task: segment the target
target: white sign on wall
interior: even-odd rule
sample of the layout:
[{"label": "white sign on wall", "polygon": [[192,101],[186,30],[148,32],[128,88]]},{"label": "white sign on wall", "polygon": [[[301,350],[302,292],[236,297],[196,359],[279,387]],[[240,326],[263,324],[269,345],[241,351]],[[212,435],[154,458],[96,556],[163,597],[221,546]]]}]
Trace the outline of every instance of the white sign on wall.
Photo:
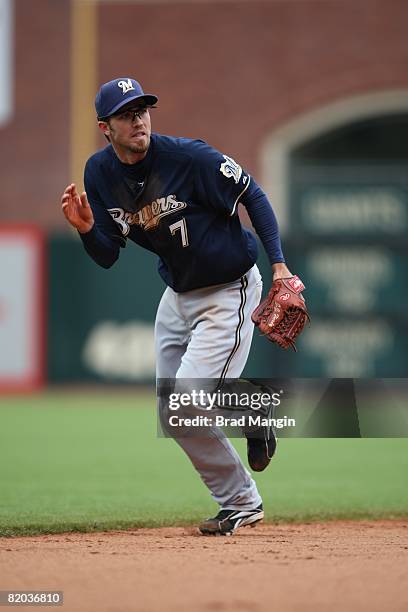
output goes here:
[{"label": "white sign on wall", "polygon": [[9,121],[12,115],[13,95],[14,82],[13,73],[13,20],[12,16],[13,8],[13,0],[0,0],[0,127]]},{"label": "white sign on wall", "polygon": [[0,390],[29,390],[37,388],[43,383],[44,373],[44,304],[43,300],[44,274],[43,241],[41,234],[32,227],[16,226],[0,226]]}]

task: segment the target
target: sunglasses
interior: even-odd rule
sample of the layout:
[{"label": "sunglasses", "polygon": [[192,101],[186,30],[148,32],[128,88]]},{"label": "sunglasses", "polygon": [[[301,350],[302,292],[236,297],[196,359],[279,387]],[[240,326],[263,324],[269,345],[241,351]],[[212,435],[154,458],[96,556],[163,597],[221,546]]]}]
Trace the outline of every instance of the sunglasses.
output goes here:
[{"label": "sunglasses", "polygon": [[142,119],[151,108],[157,108],[154,106],[144,105],[146,106],[142,106],[127,108],[126,110],[115,113],[109,117],[99,118],[100,121],[105,121],[110,118],[114,117],[122,121],[129,122],[134,122],[136,118]]}]

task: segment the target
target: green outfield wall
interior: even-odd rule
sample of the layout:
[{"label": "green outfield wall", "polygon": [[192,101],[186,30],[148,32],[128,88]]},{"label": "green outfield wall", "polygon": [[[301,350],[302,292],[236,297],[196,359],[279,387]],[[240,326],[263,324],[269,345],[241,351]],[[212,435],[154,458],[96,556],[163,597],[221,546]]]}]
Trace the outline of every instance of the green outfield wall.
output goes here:
[{"label": "green outfield wall", "polygon": [[[407,249],[401,237],[385,236],[375,242],[359,238],[358,243],[342,236],[315,236],[313,241],[299,234],[283,244],[290,268],[304,280],[307,288],[305,292],[311,315],[312,321],[300,339],[298,352],[286,351],[272,345],[256,331],[245,374],[254,377],[408,377],[408,323],[403,278],[408,262]],[[154,380],[154,356],[153,333],[154,318],[161,295],[165,287],[157,272],[157,257],[132,244],[122,250],[118,262],[109,270],[100,269],[86,254],[79,239],[69,233],[48,237],[48,305],[47,354],[48,380],[53,383],[83,382],[146,383]],[[270,285],[271,272],[263,252],[258,263],[264,279],[264,290]]]}]

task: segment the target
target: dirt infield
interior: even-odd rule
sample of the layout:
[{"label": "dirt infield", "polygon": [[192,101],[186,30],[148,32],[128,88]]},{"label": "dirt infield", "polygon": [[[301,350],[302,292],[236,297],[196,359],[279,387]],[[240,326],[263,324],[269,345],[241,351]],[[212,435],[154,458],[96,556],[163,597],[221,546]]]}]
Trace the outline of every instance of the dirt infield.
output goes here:
[{"label": "dirt infield", "polygon": [[0,539],[0,590],[64,590],[63,610],[71,612],[111,612],[236,611],[261,612],[275,610],[280,612],[291,611],[406,611],[408,607],[408,521],[380,521],[376,522],[339,522],[281,525],[260,525],[253,529],[245,528],[232,537],[202,537],[193,528],[142,529],[128,532],[98,533]]}]

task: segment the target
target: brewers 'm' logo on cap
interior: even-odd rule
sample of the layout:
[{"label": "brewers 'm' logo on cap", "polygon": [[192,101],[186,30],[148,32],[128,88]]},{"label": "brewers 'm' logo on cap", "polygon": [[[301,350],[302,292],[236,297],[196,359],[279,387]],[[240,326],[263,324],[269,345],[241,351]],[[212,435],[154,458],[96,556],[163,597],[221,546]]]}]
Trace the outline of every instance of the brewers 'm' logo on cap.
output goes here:
[{"label": "brewers 'm' logo on cap", "polygon": [[122,80],[117,83],[118,87],[120,87],[122,90],[123,94],[127,93],[128,91],[133,90],[135,89],[132,83],[130,78],[126,81]]}]

